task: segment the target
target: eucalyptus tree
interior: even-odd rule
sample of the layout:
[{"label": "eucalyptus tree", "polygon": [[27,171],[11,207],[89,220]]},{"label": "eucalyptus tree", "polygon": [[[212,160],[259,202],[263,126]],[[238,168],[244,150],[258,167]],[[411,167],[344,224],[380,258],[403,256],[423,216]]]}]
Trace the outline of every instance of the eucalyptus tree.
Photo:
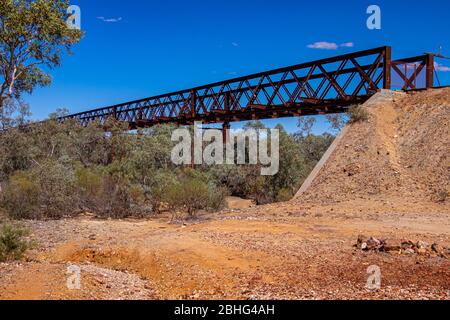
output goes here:
[{"label": "eucalyptus tree", "polygon": [[80,41],[83,33],[79,30],[69,28],[66,22],[69,17],[67,10],[69,5],[67,0],[1,0],[0,5],[0,125],[4,125],[5,121],[16,111],[23,111],[25,105],[21,99],[24,93],[31,94],[36,87],[50,85],[51,77],[47,70],[50,70],[61,65],[61,60],[64,53],[70,53],[73,46]]}]

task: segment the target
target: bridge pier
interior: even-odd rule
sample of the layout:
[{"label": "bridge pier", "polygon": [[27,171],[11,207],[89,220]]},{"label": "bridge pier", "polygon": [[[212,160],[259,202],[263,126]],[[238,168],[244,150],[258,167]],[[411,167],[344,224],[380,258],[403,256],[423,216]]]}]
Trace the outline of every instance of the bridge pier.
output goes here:
[{"label": "bridge pier", "polygon": [[[225,149],[230,138],[230,134],[231,126],[230,122],[224,122],[222,126],[222,131],[223,143]],[[196,165],[195,164],[195,145],[194,138],[191,143],[191,162],[190,167],[194,169],[195,169]]]},{"label": "bridge pier", "polygon": [[224,146],[226,146],[229,140],[229,135],[231,127],[230,123],[228,122],[224,122],[222,127],[223,135],[223,142]]}]

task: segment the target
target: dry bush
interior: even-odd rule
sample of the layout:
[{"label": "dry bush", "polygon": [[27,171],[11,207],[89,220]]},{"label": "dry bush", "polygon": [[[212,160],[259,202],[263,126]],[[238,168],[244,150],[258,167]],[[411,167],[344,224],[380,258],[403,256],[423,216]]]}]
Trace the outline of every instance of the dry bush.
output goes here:
[{"label": "dry bush", "polygon": [[446,190],[437,190],[435,193],[434,198],[436,202],[440,202],[441,203],[446,202],[449,197],[449,192]]},{"label": "dry bush", "polygon": [[188,177],[179,182],[175,183],[166,188],[164,199],[169,205],[174,213],[178,210],[185,210],[190,218],[194,217],[199,210],[217,210],[223,207],[225,202],[225,198],[227,194],[225,189],[221,188],[217,188],[213,186],[209,186],[206,182],[198,178]]},{"label": "dry bush", "polygon": [[227,188],[226,187],[222,187],[211,186],[209,187],[208,204],[208,209],[212,211],[218,211],[226,207],[226,197],[229,196],[229,192]]},{"label": "dry bush", "polygon": [[79,204],[83,211],[88,211],[93,213],[102,218],[123,218],[131,216],[142,216],[146,215],[144,209],[145,196],[143,188],[138,185],[131,184],[125,179],[103,172],[99,169],[91,169],[83,168],[76,171],[76,187],[79,199]]},{"label": "dry bush", "polygon": [[286,202],[291,200],[294,196],[294,195],[291,189],[287,188],[280,189],[277,195],[277,202]]},{"label": "dry bush", "polygon": [[11,177],[7,185],[6,185],[2,194],[2,206],[10,217],[14,219],[29,219],[38,218],[38,205],[39,185],[34,180],[29,172],[18,172]]},{"label": "dry bush", "polygon": [[365,122],[369,120],[370,116],[369,112],[368,112],[367,108],[360,106],[353,106],[348,109],[348,113],[350,118],[349,121],[350,123]]},{"label": "dry bush", "polygon": [[46,162],[30,170],[18,172],[11,176],[2,195],[2,206],[11,218],[16,219],[57,219],[66,216],[73,216],[77,211],[76,199],[74,196],[74,178],[70,169],[63,165],[52,162]]},{"label": "dry bush", "polygon": [[32,247],[32,243],[24,239],[29,235],[29,231],[25,229],[15,225],[7,224],[3,224],[0,228],[0,262],[13,261],[22,259],[25,252]]}]

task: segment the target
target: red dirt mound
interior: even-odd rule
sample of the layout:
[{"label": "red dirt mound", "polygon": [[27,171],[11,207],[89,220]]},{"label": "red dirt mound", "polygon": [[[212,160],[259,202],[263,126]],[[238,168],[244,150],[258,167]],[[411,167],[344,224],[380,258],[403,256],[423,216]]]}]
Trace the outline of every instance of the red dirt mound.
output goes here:
[{"label": "red dirt mound", "polygon": [[385,199],[390,197],[416,201],[444,201],[450,191],[450,88],[398,95],[394,101],[376,103],[368,108],[370,121],[352,124],[344,137],[309,189],[295,201],[324,203],[328,204],[356,199],[379,198]]}]

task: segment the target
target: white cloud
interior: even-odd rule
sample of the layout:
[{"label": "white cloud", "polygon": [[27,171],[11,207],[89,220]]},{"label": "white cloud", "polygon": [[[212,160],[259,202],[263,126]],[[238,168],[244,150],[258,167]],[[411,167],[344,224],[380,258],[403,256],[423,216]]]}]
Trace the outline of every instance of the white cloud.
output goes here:
[{"label": "white cloud", "polygon": [[346,42],[339,45],[337,43],[333,42],[328,42],[322,41],[320,42],[316,42],[307,46],[308,48],[313,49],[332,50],[336,50],[340,47],[347,48],[352,48],[355,46],[353,42]]},{"label": "white cloud", "polygon": [[314,43],[307,46],[307,47],[311,49],[315,49],[330,50],[336,50],[338,49],[338,45],[336,43],[332,42],[316,42]]},{"label": "white cloud", "polygon": [[352,42],[345,42],[347,43],[343,43],[339,46],[342,47],[352,48],[354,47],[354,43]]},{"label": "white cloud", "polygon": [[96,18],[104,22],[109,23],[116,23],[122,21],[123,19],[122,17],[112,18],[106,18],[102,16],[100,16]]},{"label": "white cloud", "polygon": [[419,68],[421,64],[419,63],[408,63],[406,64],[405,64],[408,70],[415,70]]},{"label": "white cloud", "polygon": [[436,62],[435,63],[435,67],[436,71],[446,72],[450,72],[450,67],[445,66]]}]

